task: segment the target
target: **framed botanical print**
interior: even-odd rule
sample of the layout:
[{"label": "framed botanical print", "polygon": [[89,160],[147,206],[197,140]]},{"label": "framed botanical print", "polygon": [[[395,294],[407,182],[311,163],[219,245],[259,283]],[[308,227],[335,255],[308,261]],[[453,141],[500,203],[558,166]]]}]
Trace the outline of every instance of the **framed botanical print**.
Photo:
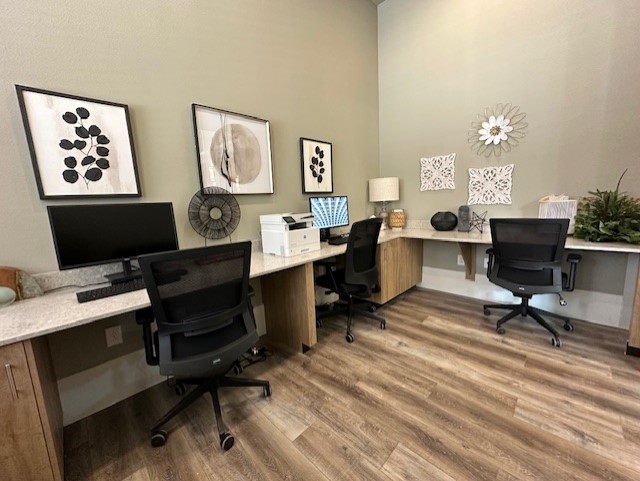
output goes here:
[{"label": "framed botanical print", "polygon": [[129,197],[140,197],[141,193],[128,109],[127,105],[92,99],[16,85],[17,93],[39,194],[41,199]]},{"label": "framed botanical print", "polygon": [[332,144],[328,142],[305,138],[300,138],[302,189],[302,193],[333,193],[332,153]]},{"label": "framed botanical print", "polygon": [[196,104],[192,104],[192,108],[199,175],[202,188],[213,187],[222,188],[234,194],[273,194],[273,187],[269,121],[258,118]]}]

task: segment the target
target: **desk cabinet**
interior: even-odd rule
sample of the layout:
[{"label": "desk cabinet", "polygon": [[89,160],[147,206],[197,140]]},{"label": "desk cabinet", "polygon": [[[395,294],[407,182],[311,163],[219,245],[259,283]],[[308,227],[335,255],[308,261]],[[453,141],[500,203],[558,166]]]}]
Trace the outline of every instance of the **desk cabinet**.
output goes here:
[{"label": "desk cabinet", "polygon": [[63,481],[62,418],[56,381],[53,371],[46,339],[40,338],[0,347],[0,428],[4,439],[0,445],[0,475],[1,479],[35,481],[46,480]]},{"label": "desk cabinet", "polygon": [[378,304],[383,304],[419,283],[422,278],[423,248],[423,243],[422,239],[398,238],[393,240],[379,244],[377,254],[377,262],[380,278],[380,292],[372,295],[371,300]]}]

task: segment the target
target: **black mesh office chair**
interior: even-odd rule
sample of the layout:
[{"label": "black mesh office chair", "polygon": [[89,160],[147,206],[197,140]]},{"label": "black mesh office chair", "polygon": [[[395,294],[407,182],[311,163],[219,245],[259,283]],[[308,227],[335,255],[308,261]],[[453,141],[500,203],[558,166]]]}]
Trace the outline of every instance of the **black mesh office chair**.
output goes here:
[{"label": "black mesh office chair", "polygon": [[376,254],[378,238],[382,220],[378,218],[373,218],[353,223],[351,228],[346,249],[344,267],[334,271],[335,261],[319,261],[318,265],[324,265],[327,273],[315,279],[318,285],[338,294],[345,305],[341,307],[317,315],[317,319],[334,315],[341,312],[347,312],[347,329],[346,340],[351,343],[355,340],[351,332],[352,318],[356,312],[379,322],[382,329],[386,329],[386,322],[384,318],[373,313],[375,306],[370,303],[358,303],[357,300],[369,298],[374,290],[379,287],[378,271],[376,265]]},{"label": "black mesh office chair", "polygon": [[559,348],[562,344],[558,333],[540,314],[556,316],[564,320],[564,329],[568,331],[575,330],[569,319],[529,305],[529,301],[534,294],[556,293],[559,297],[561,305],[566,305],[566,301],[561,297],[560,291],[572,291],[574,287],[576,268],[581,256],[570,253],[567,259],[570,264],[569,274],[562,273],[562,257],[569,223],[569,219],[490,219],[490,224],[493,247],[487,251],[489,258],[487,276],[491,282],[508,290],[521,299],[521,304],[487,304],[483,306],[485,316],[489,315],[492,308],[510,310],[497,322],[496,331],[500,334],[504,334],[503,324],[518,315],[531,317],[539,324],[553,334],[552,344]]},{"label": "black mesh office chair", "polygon": [[152,445],[157,448],[166,442],[167,433],[159,428],[205,393],[209,393],[212,399],[221,445],[224,450],[230,449],[234,442],[233,436],[225,430],[217,389],[224,387],[262,387],[264,396],[271,396],[271,388],[268,381],[228,377],[224,374],[234,367],[239,372],[237,361],[245,353],[252,348],[258,340],[253,312],[249,297],[249,274],[251,254],[251,242],[242,242],[233,244],[153,254],[139,257],[139,263],[151,303],[152,314],[158,328],[152,337],[150,324],[153,318],[143,310],[137,321],[142,324],[148,364],[159,366],[160,374],[175,377],[177,386],[196,385],[185,397],[152,427]]}]

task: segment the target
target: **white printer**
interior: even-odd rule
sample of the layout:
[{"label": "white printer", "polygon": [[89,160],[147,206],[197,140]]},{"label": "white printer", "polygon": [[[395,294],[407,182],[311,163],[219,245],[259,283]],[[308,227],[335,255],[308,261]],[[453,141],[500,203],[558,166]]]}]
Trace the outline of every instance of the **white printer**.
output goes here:
[{"label": "white printer", "polygon": [[310,213],[284,213],[280,214],[262,215],[260,217],[262,244],[263,253],[270,253],[286,257],[303,253],[319,250],[320,248],[319,228],[311,226],[315,217]]}]

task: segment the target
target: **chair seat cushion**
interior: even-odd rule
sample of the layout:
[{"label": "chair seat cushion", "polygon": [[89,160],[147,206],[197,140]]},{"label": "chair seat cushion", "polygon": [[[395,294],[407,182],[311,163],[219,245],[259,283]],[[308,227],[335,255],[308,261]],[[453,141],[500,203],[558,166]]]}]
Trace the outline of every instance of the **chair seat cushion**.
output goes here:
[{"label": "chair seat cushion", "polygon": [[[332,273],[334,279],[337,285],[338,294],[344,294],[358,296],[362,296],[366,295],[367,290],[366,286],[355,284],[349,284],[345,283],[345,273],[344,269],[338,269]],[[331,275],[327,273],[316,278],[316,284],[327,289],[334,291],[335,287]]]}]

